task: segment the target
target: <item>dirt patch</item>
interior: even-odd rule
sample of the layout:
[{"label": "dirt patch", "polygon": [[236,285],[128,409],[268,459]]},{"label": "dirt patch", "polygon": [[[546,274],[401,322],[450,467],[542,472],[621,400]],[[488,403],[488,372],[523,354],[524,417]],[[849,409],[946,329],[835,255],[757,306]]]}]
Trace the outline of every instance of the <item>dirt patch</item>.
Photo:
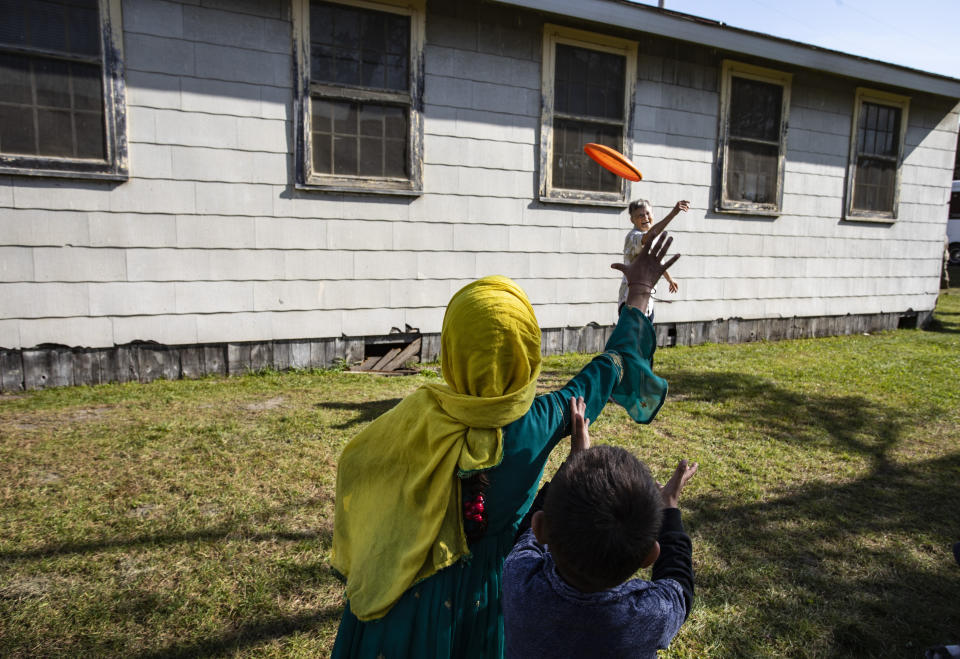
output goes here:
[{"label": "dirt patch", "polygon": [[154,504],[144,504],[146,505],[139,506],[126,512],[125,516],[129,518],[134,518],[145,519],[154,517],[160,513],[158,506]]},{"label": "dirt patch", "polygon": [[104,407],[88,408],[83,408],[75,410],[71,410],[62,416],[62,420],[73,423],[81,423],[100,420],[113,409],[109,405]]},{"label": "dirt patch", "polygon": [[53,472],[45,472],[38,475],[37,480],[41,485],[47,485],[57,483],[61,481],[62,477],[59,473]]},{"label": "dirt patch", "polygon": [[251,411],[265,411],[275,409],[281,406],[285,402],[285,398],[282,396],[278,396],[262,402],[249,404],[245,405],[244,408]]},{"label": "dirt patch", "polygon": [[15,576],[11,581],[4,585],[0,586],[0,598],[10,599],[14,599],[41,597],[50,591],[53,584],[49,578],[41,577],[23,577]]}]

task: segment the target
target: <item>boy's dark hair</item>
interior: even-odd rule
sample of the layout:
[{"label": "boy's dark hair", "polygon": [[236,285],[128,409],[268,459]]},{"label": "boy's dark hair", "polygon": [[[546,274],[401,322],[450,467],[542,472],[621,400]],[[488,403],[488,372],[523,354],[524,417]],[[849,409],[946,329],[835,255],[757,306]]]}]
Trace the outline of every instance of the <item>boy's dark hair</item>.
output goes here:
[{"label": "boy's dark hair", "polygon": [[562,563],[603,589],[611,588],[628,580],[640,567],[658,538],[662,520],[662,499],[658,486],[646,466],[625,449],[609,446],[596,446],[573,455],[548,486],[543,508],[550,552]]},{"label": "boy's dark hair", "polygon": [[645,199],[637,199],[630,202],[628,206],[628,214],[631,215],[637,210],[643,207],[650,207],[651,205],[649,201]]}]

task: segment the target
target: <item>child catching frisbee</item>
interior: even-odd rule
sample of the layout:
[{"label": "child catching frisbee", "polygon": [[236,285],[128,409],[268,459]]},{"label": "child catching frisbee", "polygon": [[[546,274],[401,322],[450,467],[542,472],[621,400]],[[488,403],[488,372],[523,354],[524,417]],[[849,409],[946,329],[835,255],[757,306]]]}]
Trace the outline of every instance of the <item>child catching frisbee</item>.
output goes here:
[{"label": "child catching frisbee", "polygon": [[[628,209],[630,220],[634,227],[626,236],[624,244],[624,264],[630,264],[640,252],[641,248],[663,231],[670,222],[682,211],[686,212],[689,207],[689,202],[685,200],[678,201],[670,212],[659,222],[653,225],[652,205],[648,200],[640,199],[630,202]],[[627,284],[626,279],[622,277],[618,298],[618,311],[622,308],[626,300],[627,292]],[[678,289],[677,284],[666,271],[663,275],[667,282],[671,293],[676,293]],[[652,322],[654,315],[654,299],[652,293],[645,313]]]}]

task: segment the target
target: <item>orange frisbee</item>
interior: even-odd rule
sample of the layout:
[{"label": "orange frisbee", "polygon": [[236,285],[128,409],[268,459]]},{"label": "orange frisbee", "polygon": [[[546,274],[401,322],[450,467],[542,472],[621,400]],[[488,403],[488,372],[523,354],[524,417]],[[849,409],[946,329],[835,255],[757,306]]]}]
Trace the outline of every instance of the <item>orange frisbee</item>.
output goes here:
[{"label": "orange frisbee", "polygon": [[584,147],[584,152],[600,165],[611,172],[623,178],[633,181],[641,181],[642,175],[638,168],[627,158],[621,153],[607,146],[595,143],[587,143]]}]

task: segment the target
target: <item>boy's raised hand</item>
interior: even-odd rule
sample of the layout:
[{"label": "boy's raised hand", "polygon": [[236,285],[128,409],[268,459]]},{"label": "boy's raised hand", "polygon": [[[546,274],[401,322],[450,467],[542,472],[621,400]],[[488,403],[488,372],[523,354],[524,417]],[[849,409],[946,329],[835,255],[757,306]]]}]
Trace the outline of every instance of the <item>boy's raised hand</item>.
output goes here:
[{"label": "boy's raised hand", "polygon": [[675,205],[673,210],[674,214],[678,213],[681,211],[686,212],[689,208],[689,201],[685,200],[679,200]]},{"label": "boy's raised hand", "polygon": [[584,399],[582,396],[578,398],[571,396],[570,401],[571,423],[571,445],[570,454],[571,456],[590,447],[589,426],[589,420],[584,417],[586,407]]},{"label": "boy's raised hand", "polygon": [[689,464],[686,459],[682,459],[678,464],[673,474],[667,484],[660,486],[661,494],[665,508],[677,508],[679,504],[679,497],[682,490],[698,470],[698,463]]},{"label": "boy's raised hand", "polygon": [[[622,272],[628,283],[628,293],[627,304],[638,308],[645,309],[649,294],[665,271],[678,259],[680,255],[673,255],[664,262],[668,249],[674,239],[663,232],[652,244],[644,244],[640,252],[630,264],[615,263],[610,266]],[[641,290],[646,292],[640,297]]]}]

